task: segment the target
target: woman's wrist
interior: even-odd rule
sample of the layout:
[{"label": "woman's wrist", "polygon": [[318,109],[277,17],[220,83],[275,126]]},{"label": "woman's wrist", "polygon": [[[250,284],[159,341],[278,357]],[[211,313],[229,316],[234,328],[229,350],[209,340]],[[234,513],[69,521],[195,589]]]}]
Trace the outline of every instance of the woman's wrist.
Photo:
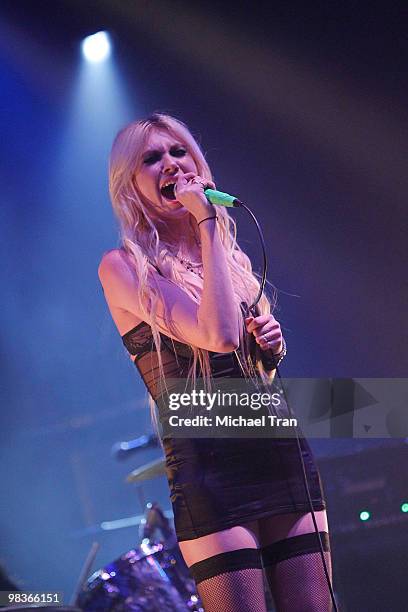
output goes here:
[{"label": "woman's wrist", "polygon": [[209,222],[214,219],[214,223],[217,219],[217,215],[215,212],[205,217],[200,220],[197,221],[197,225],[200,226],[200,224],[204,223],[205,222]]},{"label": "woman's wrist", "polygon": [[277,368],[286,355],[287,349],[286,342],[282,336],[282,348],[280,352],[275,354],[273,352],[271,349],[261,350],[261,357],[262,363],[265,369],[269,371]]}]

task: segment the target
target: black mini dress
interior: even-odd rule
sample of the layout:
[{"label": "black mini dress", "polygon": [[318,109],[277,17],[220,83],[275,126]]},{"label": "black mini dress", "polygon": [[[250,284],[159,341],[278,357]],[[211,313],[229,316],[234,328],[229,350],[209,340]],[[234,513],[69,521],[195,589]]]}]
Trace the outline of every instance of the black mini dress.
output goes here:
[{"label": "black mini dress", "polygon": [[[194,539],[254,520],[273,515],[298,512],[307,513],[310,509],[302,474],[302,469],[296,438],[187,438],[163,437],[166,462],[166,469],[177,537],[179,541]],[[147,323],[142,322],[122,336],[125,347],[135,358],[134,362],[149,392],[157,403],[159,376],[158,358],[150,327]],[[187,346],[162,335],[161,358],[166,379],[186,378],[190,365]],[[311,499],[314,511],[323,510],[326,506],[319,472],[309,445],[304,438],[299,437]],[[238,378],[243,376],[236,353],[209,353],[212,376]]]}]

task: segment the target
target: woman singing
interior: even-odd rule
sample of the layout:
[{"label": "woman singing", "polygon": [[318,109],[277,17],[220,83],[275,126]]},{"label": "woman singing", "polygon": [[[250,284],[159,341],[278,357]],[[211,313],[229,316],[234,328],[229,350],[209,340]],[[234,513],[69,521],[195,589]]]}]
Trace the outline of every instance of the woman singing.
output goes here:
[{"label": "woman singing", "polygon": [[[236,378],[248,376],[250,359],[257,375],[264,382],[273,377],[270,355],[282,353],[283,341],[279,324],[270,312],[271,306],[265,295],[259,300],[259,316],[242,318],[241,303],[252,304],[259,288],[249,260],[235,240],[235,224],[225,208],[212,206],[205,197],[204,187],[214,187],[210,170],[199,146],[183,123],[168,115],[157,114],[129,125],[116,136],[110,158],[110,195],[121,228],[121,247],[104,254],[99,269],[99,275],[113,320],[153,400],[157,400],[162,382],[180,377],[207,380],[226,375]],[[292,438],[198,438],[180,439],[167,436],[163,441],[177,537],[184,558],[195,581],[206,612],[261,612],[266,610],[262,571],[263,567],[278,611],[290,612],[325,612],[331,609],[330,596],[319,547],[303,483],[296,440]],[[307,441],[300,439],[311,497],[329,571],[331,567],[327,518],[319,474]],[[247,340],[251,337],[254,350],[248,355]]]}]

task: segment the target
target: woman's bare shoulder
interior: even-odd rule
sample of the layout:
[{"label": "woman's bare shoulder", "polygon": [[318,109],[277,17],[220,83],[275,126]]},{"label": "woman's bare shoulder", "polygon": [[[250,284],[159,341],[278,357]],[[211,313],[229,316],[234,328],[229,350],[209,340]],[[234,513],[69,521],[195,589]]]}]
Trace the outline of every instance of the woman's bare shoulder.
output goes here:
[{"label": "woman's bare shoulder", "polygon": [[99,278],[102,285],[105,297],[113,319],[121,335],[137,325],[143,320],[140,311],[140,307],[136,291],[137,283],[136,275],[133,267],[129,262],[129,257],[125,250],[120,248],[116,248],[103,253],[98,269]]},{"label": "woman's bare shoulder", "polygon": [[114,248],[104,252],[102,255],[99,266],[103,268],[118,265],[129,262],[129,256],[125,249],[121,248]]},{"label": "woman's bare shoulder", "polygon": [[134,267],[130,263],[129,256],[123,248],[115,248],[103,253],[98,268],[98,274],[102,284],[112,279],[112,276],[123,275],[123,274],[128,275],[130,274],[135,275]]}]

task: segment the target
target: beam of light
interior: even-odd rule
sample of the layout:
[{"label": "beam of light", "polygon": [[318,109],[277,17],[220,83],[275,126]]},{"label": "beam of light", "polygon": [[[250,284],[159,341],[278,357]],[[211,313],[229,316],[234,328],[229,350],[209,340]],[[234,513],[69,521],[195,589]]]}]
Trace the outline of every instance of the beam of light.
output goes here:
[{"label": "beam of light", "polygon": [[98,63],[107,60],[111,53],[111,44],[109,34],[103,30],[85,38],[82,43],[82,53],[86,60],[93,63]]},{"label": "beam of light", "polygon": [[[59,148],[56,156],[55,191],[61,196],[55,204],[60,206],[60,212],[64,217],[66,223],[80,223],[81,231],[92,231],[86,222],[108,213],[110,206],[106,201],[107,191],[107,162],[112,141],[119,128],[126,124],[140,113],[126,86],[126,81],[112,56],[107,60],[96,64],[86,61],[80,62],[77,67],[77,73],[73,80],[70,95],[65,104],[66,111],[64,116],[65,124],[61,131]],[[96,237],[96,232],[91,232],[92,236]],[[83,206],[86,199],[87,205]]]}]

